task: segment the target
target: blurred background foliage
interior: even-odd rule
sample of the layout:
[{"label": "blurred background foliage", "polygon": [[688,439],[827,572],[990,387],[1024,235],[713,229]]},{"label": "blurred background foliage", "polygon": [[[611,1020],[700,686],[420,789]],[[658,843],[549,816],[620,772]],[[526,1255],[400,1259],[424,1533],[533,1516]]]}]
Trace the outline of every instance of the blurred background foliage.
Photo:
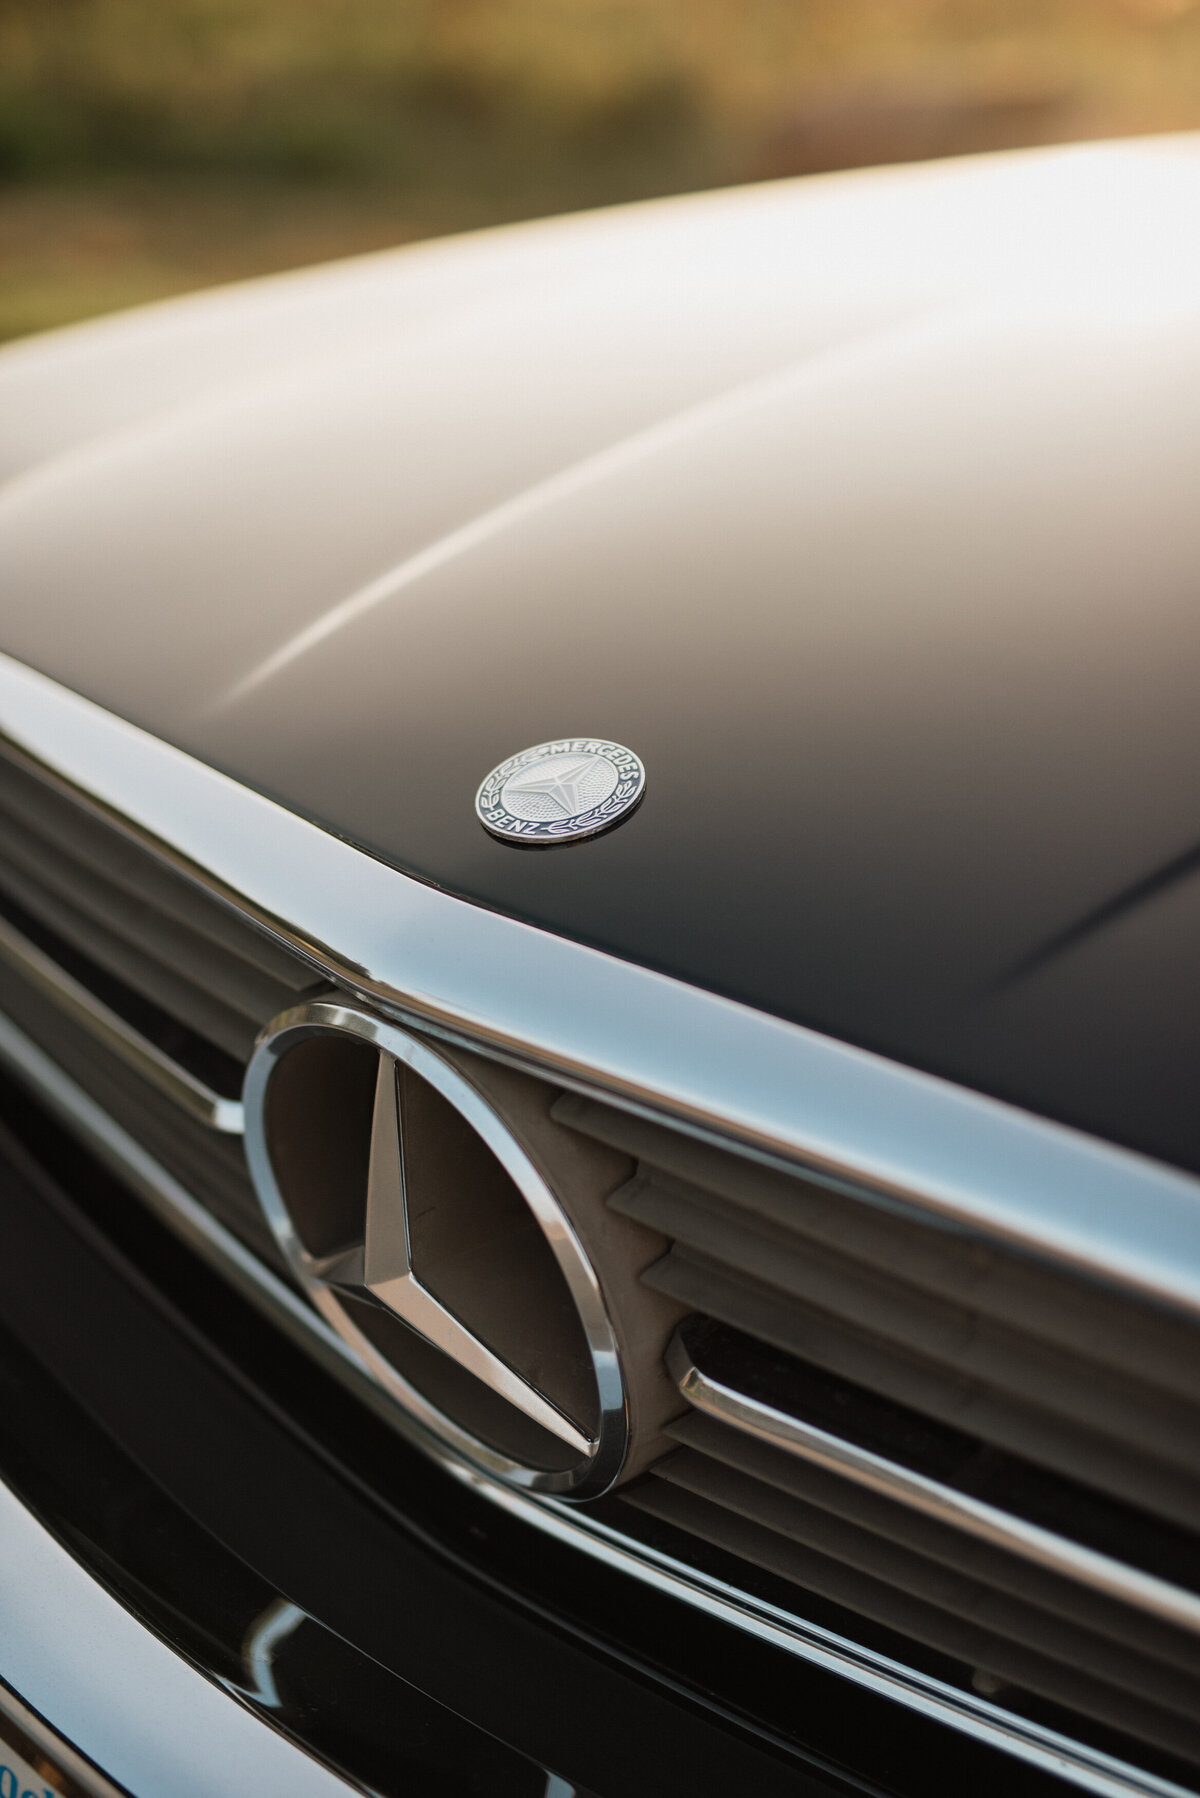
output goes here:
[{"label": "blurred background foliage", "polygon": [[723,183],[1031,143],[1200,125],[1200,4],[1195,0],[0,0],[0,336],[10,336],[182,289],[476,225]]}]

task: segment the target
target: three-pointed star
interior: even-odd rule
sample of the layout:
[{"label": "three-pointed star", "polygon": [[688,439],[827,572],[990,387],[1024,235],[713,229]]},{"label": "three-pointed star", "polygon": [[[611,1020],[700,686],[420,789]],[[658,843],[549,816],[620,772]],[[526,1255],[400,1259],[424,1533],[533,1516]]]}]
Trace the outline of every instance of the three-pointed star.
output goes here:
[{"label": "three-pointed star", "polygon": [[573,817],[589,809],[588,804],[579,797],[579,783],[586,774],[594,770],[596,763],[594,757],[580,757],[552,771],[538,776],[536,768],[526,773],[513,776],[507,784],[507,791],[528,796],[545,795],[563,807],[564,816]]},{"label": "three-pointed star", "polygon": [[474,1335],[421,1284],[412,1266],[395,1064],[388,1055],[379,1054],[370,1151],[364,1242],[332,1256],[303,1256],[308,1273],[338,1294],[374,1305],[394,1315],[535,1422],[578,1451],[589,1454],[595,1445],[552,1403]]}]

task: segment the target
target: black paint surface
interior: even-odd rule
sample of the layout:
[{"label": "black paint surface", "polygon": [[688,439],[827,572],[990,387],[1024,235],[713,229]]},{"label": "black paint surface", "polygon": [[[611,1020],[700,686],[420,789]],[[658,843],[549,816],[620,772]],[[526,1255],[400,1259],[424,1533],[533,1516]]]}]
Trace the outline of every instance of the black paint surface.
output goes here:
[{"label": "black paint surface", "polygon": [[[14,487],[0,523],[1,647],[421,878],[491,907],[1193,1168],[1200,1168],[1200,873],[1190,858],[1200,844],[1200,354],[1189,312],[1095,312],[1099,266],[1115,266],[1137,209],[1093,219],[1043,180],[1036,235],[1026,231],[1036,163],[1021,160],[843,189],[836,208],[797,187],[660,209],[661,253],[635,215],[470,249],[472,282],[443,279],[441,312],[400,317],[438,261],[391,273],[400,329],[351,342],[363,273],[341,275],[347,299],[287,379],[206,389],[204,368],[234,354],[237,318],[180,308],[142,359],[201,344],[192,393],[177,368],[162,412],[122,432],[119,372],[138,373],[138,339],[102,369],[114,431]],[[479,780],[509,754],[565,733],[626,742],[647,766],[648,795],[636,814],[600,840],[532,854],[490,839],[472,812]],[[364,584],[438,543],[446,555],[255,685],[246,677]],[[887,227],[890,260],[836,289],[837,259]],[[1032,284],[1019,303],[987,309],[1000,268]],[[522,510],[462,542],[455,535],[523,494]],[[1135,165],[1150,205],[1166,205],[1157,163]],[[1053,204],[1061,203],[1062,264],[1045,265]],[[987,187],[987,266],[972,181]],[[546,494],[538,484],[583,467],[580,480]]]}]

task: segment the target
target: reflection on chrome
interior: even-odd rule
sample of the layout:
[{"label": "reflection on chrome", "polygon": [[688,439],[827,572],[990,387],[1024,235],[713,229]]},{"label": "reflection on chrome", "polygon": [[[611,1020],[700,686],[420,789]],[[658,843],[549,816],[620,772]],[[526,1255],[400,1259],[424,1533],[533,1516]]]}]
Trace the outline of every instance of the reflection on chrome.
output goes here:
[{"label": "reflection on chrome", "polygon": [[306,1612],[282,1598],[277,1598],[264,1609],[247,1633],[243,1650],[246,1675],[244,1690],[247,1696],[265,1708],[281,1709],[282,1703],[275,1680],[274,1664],[277,1651],[306,1618]]}]

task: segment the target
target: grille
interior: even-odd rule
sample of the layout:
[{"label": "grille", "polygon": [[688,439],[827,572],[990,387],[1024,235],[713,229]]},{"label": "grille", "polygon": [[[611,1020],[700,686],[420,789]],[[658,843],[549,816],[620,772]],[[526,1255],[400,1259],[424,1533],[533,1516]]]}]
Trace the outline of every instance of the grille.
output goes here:
[{"label": "grille", "polygon": [[[560,1131],[564,1205],[586,1209],[610,1299],[620,1282],[635,1439],[630,1476],[604,1515],[633,1538],[657,1530],[673,1552],[745,1585],[814,1618],[1028,1711],[1107,1742],[1111,1732],[1192,1764],[1200,1761],[1200,1336],[1191,1320],[869,1194],[836,1189],[484,1061],[474,1075],[503,1113]],[[0,1008],[206,1207],[265,1261],[282,1266],[247,1177],[238,1125],[242,1072],[260,1027],[283,1009],[331,989],[255,924],[16,758],[0,758]]]},{"label": "grille", "polygon": [[[244,1066],[261,1025],[305,994],[321,989],[310,968],[262,934],[251,922],[18,762],[0,756],[0,1008],[221,1221],[272,1262],[278,1257],[250,1186],[239,1136],[214,1130],[182,1106],[155,1074],[179,1069],[195,1090],[237,1102]],[[119,1055],[108,1052],[112,1039],[97,1022],[119,1032]],[[83,1005],[63,1002],[77,993]]]},{"label": "grille", "polygon": [[202,889],[14,762],[0,759],[0,887],[8,910],[37,938],[49,937],[52,953],[152,1036],[168,1022],[172,1029],[171,1050],[184,1064],[197,1057],[205,1068],[214,1067],[214,1051],[235,1067],[226,1070],[241,1088],[237,1069],[247,1060],[260,1026],[314,980],[311,971]]},{"label": "grille", "polygon": [[608,1203],[671,1240],[669,1251],[642,1275],[647,1286],[691,1309],[670,1354],[688,1409],[668,1431],[679,1446],[628,1492],[625,1502],[807,1590],[969,1665],[981,1690],[1017,1688],[1193,1760],[1200,1755],[1200,1544],[1196,1537],[1200,1408],[1200,1334],[1188,1320],[1149,1308],[989,1243],[758,1164],[582,1098],[566,1096],[555,1107],[560,1122],[637,1158],[637,1172]]}]

